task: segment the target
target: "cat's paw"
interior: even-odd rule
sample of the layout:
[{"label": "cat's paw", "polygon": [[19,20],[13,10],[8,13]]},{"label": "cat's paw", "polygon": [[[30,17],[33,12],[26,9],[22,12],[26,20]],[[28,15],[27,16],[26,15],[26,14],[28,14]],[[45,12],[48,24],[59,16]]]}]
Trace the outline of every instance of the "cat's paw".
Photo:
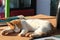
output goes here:
[{"label": "cat's paw", "polygon": [[27,33],[26,32],[25,37],[30,37],[28,36],[32,33]]},{"label": "cat's paw", "polygon": [[32,34],[28,36],[32,38],[36,37],[40,37],[40,35],[36,34]]},{"label": "cat's paw", "polygon": [[4,36],[8,35],[8,32],[6,31],[2,31],[0,34],[1,36],[6,35]]},{"label": "cat's paw", "polygon": [[18,36],[25,37],[25,35],[23,34],[18,34]]},{"label": "cat's paw", "polygon": [[33,37],[34,35],[35,34],[30,34],[29,37]]}]

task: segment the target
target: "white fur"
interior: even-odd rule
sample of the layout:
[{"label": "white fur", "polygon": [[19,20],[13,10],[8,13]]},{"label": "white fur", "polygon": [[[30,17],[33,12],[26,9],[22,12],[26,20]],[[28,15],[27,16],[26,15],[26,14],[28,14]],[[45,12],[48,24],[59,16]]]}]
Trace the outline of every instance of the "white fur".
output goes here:
[{"label": "white fur", "polygon": [[25,34],[29,31],[34,31],[34,34],[39,34],[44,32],[45,33],[46,33],[51,30],[50,22],[46,20],[36,19],[28,19],[26,20],[21,20],[22,28],[22,30],[20,34]]},{"label": "white fur", "polygon": [[20,32],[20,28],[16,27],[18,26],[16,24],[15,27],[14,31],[16,32]]}]

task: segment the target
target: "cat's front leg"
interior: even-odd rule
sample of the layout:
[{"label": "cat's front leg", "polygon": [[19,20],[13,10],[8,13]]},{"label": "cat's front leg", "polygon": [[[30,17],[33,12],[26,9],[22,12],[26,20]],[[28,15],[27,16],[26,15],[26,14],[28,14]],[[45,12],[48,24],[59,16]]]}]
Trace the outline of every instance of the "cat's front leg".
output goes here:
[{"label": "cat's front leg", "polygon": [[8,34],[13,32],[13,30],[2,30],[0,34],[1,36],[5,35],[9,35]]},{"label": "cat's front leg", "polygon": [[17,35],[20,36],[24,37],[25,35],[28,31],[27,29],[22,29],[22,31]]}]

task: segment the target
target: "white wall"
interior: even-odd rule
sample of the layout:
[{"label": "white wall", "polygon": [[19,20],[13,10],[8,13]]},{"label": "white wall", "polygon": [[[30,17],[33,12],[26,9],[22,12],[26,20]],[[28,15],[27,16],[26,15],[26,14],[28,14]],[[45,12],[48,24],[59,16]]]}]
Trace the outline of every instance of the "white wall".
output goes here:
[{"label": "white wall", "polygon": [[37,6],[36,10],[37,14],[40,14],[41,13],[46,15],[50,15],[50,1],[52,0],[37,0]]}]

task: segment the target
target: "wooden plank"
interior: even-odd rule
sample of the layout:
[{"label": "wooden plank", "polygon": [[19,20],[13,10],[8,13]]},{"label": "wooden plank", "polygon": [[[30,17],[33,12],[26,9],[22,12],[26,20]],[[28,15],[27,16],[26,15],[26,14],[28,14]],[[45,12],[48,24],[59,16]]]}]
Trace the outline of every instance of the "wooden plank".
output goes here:
[{"label": "wooden plank", "polygon": [[0,40],[29,40],[29,38],[28,37],[24,37],[14,36],[0,36]]}]

